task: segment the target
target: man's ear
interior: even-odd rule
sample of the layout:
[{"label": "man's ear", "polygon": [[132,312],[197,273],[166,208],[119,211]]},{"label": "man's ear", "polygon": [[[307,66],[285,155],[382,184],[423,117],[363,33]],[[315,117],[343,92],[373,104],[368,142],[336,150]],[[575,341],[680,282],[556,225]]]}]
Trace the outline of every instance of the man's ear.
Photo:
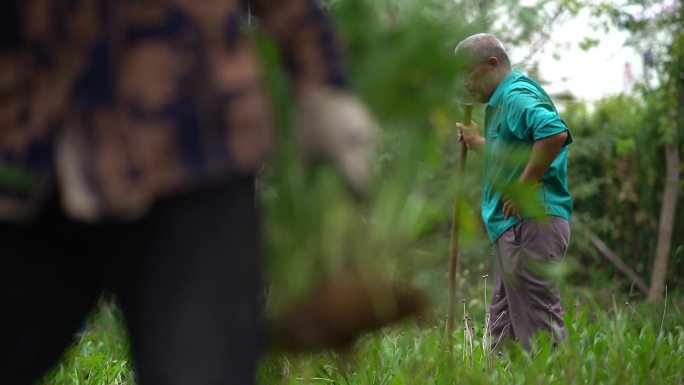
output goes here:
[{"label": "man's ear", "polygon": [[487,60],[488,64],[492,67],[496,68],[497,67],[500,65],[500,62],[497,57],[493,56],[490,56]]}]

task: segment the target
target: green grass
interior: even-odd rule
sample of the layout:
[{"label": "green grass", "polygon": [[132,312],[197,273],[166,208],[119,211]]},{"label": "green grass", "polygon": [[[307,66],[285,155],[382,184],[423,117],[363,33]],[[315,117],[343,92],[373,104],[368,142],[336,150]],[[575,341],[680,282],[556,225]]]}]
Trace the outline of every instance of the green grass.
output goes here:
[{"label": "green grass", "polygon": [[62,360],[49,374],[45,376],[42,383],[46,385],[131,385],[136,384],[133,365],[129,357],[129,347],[125,331],[122,325],[120,311],[111,301],[102,300],[98,309],[90,317],[84,332],[76,335],[76,342],[73,347],[66,352]]},{"label": "green grass", "polygon": [[[364,337],[349,351],[300,356],[268,355],[260,364],[258,384],[366,384],[389,385],[414,384],[684,384],[684,323],[681,308],[670,298],[666,310],[663,305],[627,304],[612,295],[595,296],[587,291],[568,290],[569,305],[565,316],[570,339],[558,349],[552,349],[548,341],[538,341],[532,354],[527,354],[516,346],[510,346],[503,357],[487,354],[482,350],[483,301],[469,301],[466,310],[473,320],[472,348],[467,345],[461,323],[454,335],[453,352],[449,353],[443,343],[443,323],[440,309],[435,309],[433,315],[418,322],[411,321]],[[87,331],[44,380],[43,384],[135,384],[132,366],[126,355],[128,347],[116,308],[110,302],[104,302],[91,319]]]},{"label": "green grass", "polygon": [[503,358],[486,353],[482,348],[482,323],[476,320],[472,349],[466,344],[463,329],[455,332],[453,353],[449,353],[442,342],[442,323],[421,326],[411,323],[365,337],[352,352],[292,358],[284,356],[268,358],[262,365],[261,384],[308,384],[312,383],[359,384],[552,384],[684,384],[684,333],[680,309],[670,309],[671,313],[664,318],[651,306],[613,303],[607,309],[596,303],[579,301],[569,308],[565,316],[569,333],[569,340],[558,349],[553,350],[549,341],[538,341],[532,354],[525,353],[517,345],[509,347]]}]

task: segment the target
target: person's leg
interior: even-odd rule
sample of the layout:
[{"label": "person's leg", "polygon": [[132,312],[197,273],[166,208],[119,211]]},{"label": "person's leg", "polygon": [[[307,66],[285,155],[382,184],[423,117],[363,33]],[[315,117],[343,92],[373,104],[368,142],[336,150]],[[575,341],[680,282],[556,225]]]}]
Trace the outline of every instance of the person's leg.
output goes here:
[{"label": "person's leg", "polygon": [[489,307],[489,332],[491,340],[490,348],[494,351],[501,348],[506,341],[515,338],[511,324],[510,313],[508,306],[508,300],[506,296],[506,291],[502,279],[503,269],[500,252],[496,243],[493,245],[494,253],[494,277],[492,297]]},{"label": "person's leg", "polygon": [[514,334],[529,351],[531,338],[540,331],[549,331],[556,340],[564,340],[567,334],[562,316],[558,286],[556,281],[549,273],[549,269],[563,258],[567,249],[570,234],[568,222],[559,217],[550,217],[549,222],[541,223],[526,221],[520,222],[502,235],[497,242],[502,264],[502,280],[505,290]]},{"label": "person's leg", "polygon": [[83,258],[78,246],[83,241],[76,238],[72,225],[63,216],[55,203],[37,219],[29,224],[21,225],[0,222],[0,243],[2,250],[0,273],[0,308],[2,312],[0,319],[0,384],[30,384],[41,377],[59,358],[67,346],[73,342],[74,335],[99,295],[99,286],[90,261]]},{"label": "person's leg", "polygon": [[145,220],[139,225],[130,247],[136,248],[121,274],[116,278],[115,290],[119,297],[130,334],[137,378],[141,385],[206,384],[249,384],[254,382],[256,362],[264,344],[264,328],[262,322],[259,240],[254,195],[253,178],[240,178],[225,184],[159,202]]}]

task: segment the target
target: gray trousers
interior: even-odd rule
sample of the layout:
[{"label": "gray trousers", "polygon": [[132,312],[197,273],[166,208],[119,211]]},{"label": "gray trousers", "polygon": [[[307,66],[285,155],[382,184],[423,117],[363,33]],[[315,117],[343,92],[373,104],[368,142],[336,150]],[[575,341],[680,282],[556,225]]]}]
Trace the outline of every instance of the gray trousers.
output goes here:
[{"label": "gray trousers", "polygon": [[549,269],[564,258],[569,241],[570,229],[567,221],[560,217],[550,216],[547,221],[539,222],[524,220],[510,228],[493,243],[495,259],[495,270],[493,294],[489,308],[491,341],[492,349],[499,349],[507,339],[518,340],[526,350],[530,351],[530,339],[540,331],[548,331],[555,341],[563,340],[568,336],[562,317],[557,279],[552,278]]}]

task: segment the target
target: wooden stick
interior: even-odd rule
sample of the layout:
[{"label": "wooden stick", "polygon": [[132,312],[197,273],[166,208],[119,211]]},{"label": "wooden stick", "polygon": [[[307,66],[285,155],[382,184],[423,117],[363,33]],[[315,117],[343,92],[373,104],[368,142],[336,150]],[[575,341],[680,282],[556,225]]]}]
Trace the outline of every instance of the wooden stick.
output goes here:
[{"label": "wooden stick", "polygon": [[[444,340],[448,345],[449,352],[453,350],[452,336],[454,321],[454,303],[457,285],[458,249],[459,220],[460,212],[460,194],[457,193],[454,199],[452,213],[452,224],[450,244],[450,254],[448,270],[448,292],[447,307],[446,326]],[[457,167],[457,176],[460,182],[464,174],[467,154],[467,148],[466,143],[462,140],[459,161]],[[471,124],[472,118],[472,104],[464,104],[464,123],[467,125]]]}]

